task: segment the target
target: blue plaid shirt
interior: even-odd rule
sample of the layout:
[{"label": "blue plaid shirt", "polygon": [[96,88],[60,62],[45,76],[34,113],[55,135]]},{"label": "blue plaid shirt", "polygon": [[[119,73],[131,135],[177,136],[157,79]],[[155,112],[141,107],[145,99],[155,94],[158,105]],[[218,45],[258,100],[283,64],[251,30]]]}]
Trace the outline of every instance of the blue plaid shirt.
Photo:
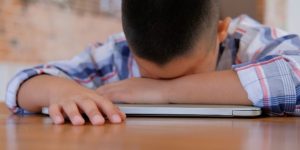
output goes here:
[{"label": "blue plaid shirt", "polygon": [[[232,69],[236,71],[242,84],[254,106],[261,107],[266,114],[273,115],[300,115],[300,40],[298,35],[289,34],[279,29],[262,25],[245,15],[242,15],[232,21],[228,30],[229,34],[227,38],[221,45],[219,62],[217,68],[219,70]],[[136,63],[132,56],[125,38],[124,33],[111,36],[104,44],[96,44],[89,47],[79,55],[70,60],[53,62],[24,70],[17,74],[9,83],[6,95],[6,104],[15,114],[27,111],[17,106],[16,96],[19,88],[22,83],[31,77],[42,74],[47,74],[73,80],[85,87],[95,89],[102,85],[121,80],[133,77],[141,77]]]}]

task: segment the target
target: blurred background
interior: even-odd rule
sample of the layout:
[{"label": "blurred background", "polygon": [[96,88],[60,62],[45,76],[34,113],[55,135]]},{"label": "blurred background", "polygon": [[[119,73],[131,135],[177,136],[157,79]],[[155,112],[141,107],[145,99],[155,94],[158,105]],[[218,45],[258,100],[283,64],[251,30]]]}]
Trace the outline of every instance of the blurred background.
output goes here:
[{"label": "blurred background", "polygon": [[[121,0],[0,0],[0,100],[4,100],[4,95],[7,83],[12,76],[18,71],[23,68],[46,62],[55,60],[68,59],[82,51],[88,45],[99,41],[104,42],[109,35],[122,31],[120,13]],[[297,18],[300,13],[300,0],[221,0],[221,17],[229,16],[234,17],[240,14],[246,14],[265,24],[278,27],[293,33],[300,34],[300,19]]]}]

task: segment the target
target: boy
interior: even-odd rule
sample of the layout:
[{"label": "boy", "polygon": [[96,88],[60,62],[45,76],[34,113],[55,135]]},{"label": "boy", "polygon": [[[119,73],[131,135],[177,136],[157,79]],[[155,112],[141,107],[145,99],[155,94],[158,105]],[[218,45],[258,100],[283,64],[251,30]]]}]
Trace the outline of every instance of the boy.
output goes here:
[{"label": "boy", "polygon": [[300,115],[300,90],[299,86],[300,76],[300,58],[299,54],[300,42],[298,35],[290,35],[280,30],[264,26],[246,16],[241,16],[233,21],[229,18],[219,20],[218,1],[214,0],[128,0],[122,0],[122,22],[127,42],[123,34],[112,36],[106,43],[92,46],[78,56],[68,61],[55,62],[25,70],[17,75],[8,86],[6,103],[15,113],[32,112],[40,112],[43,107],[49,107],[49,113],[55,124],[64,124],[64,118],[69,118],[73,125],[81,125],[86,123],[81,114],[86,114],[93,125],[100,125],[105,122],[104,115],[113,123],[120,123],[126,117],[112,102],[137,103],[188,103],[211,104],[230,104],[253,105],[262,107],[265,113],[272,115]]}]

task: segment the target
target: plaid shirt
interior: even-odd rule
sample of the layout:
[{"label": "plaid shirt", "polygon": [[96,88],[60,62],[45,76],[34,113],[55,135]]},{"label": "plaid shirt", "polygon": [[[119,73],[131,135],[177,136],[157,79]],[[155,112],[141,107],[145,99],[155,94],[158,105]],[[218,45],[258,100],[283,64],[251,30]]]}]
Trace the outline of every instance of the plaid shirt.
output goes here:
[{"label": "plaid shirt", "polygon": [[[248,98],[252,101],[254,106],[261,107],[266,114],[273,115],[300,115],[300,40],[298,35],[289,34],[279,29],[262,25],[245,15],[242,15],[231,22],[228,31],[229,34],[226,40],[221,44],[220,53],[217,70],[234,69],[237,73],[241,83],[248,94]],[[79,55],[70,60],[53,62],[47,64],[24,70],[17,74],[9,83],[6,95],[6,104],[14,113],[23,113],[27,111],[19,107],[18,108],[16,96],[19,88],[22,83],[31,77],[42,74],[46,74],[71,79],[88,88],[95,89],[101,85],[133,77],[141,77],[136,63],[132,56],[125,38],[124,33],[111,36],[104,44],[96,44],[89,47]]]}]

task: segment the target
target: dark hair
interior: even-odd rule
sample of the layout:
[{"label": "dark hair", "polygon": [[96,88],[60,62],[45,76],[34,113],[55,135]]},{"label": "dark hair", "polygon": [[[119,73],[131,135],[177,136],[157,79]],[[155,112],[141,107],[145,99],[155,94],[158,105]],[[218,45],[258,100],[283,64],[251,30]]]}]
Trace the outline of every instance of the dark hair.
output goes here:
[{"label": "dark hair", "polygon": [[176,57],[186,54],[191,51],[197,40],[205,35],[208,39],[213,37],[209,35],[216,35],[217,24],[219,15],[218,0],[122,0],[122,20],[124,32],[130,47],[137,56],[155,63],[159,65],[164,65]]}]

